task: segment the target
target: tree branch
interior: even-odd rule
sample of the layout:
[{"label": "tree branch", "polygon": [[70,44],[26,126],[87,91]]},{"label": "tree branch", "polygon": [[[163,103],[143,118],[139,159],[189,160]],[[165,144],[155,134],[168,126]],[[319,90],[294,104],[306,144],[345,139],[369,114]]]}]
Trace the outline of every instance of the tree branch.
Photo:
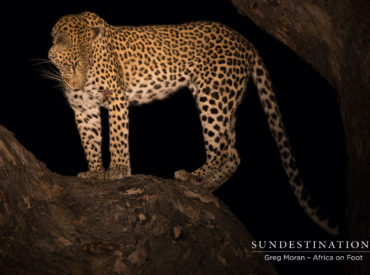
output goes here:
[{"label": "tree branch", "polygon": [[7,274],[237,274],[276,274],[270,264],[264,261],[262,257],[251,251],[251,237],[226,206],[211,194],[203,194],[195,187],[183,183],[151,176],[137,175],[116,181],[84,180],[73,177],[64,177],[51,172],[17,141],[11,133],[0,125],[0,274]]}]

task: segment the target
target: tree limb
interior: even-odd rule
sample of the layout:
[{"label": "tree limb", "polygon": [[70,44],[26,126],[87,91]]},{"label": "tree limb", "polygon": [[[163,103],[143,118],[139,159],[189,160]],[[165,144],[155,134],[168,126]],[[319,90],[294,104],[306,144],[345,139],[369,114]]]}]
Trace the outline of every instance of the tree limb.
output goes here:
[{"label": "tree limb", "polygon": [[251,251],[251,237],[226,206],[211,194],[204,194],[196,187],[180,182],[142,175],[135,175],[118,181],[85,180],[74,177],[64,177],[51,172],[28,151],[19,144],[12,134],[0,125],[0,274],[276,274],[271,265],[258,254]]}]

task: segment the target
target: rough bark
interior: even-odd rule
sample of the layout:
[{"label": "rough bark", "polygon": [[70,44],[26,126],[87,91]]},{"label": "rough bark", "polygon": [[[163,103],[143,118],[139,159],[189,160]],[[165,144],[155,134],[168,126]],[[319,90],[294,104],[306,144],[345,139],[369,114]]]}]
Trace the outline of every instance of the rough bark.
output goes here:
[{"label": "rough bark", "polygon": [[[240,12],[248,17],[263,29],[292,49],[301,57],[309,63],[332,85],[337,89],[340,102],[340,107],[344,125],[348,158],[348,204],[347,211],[348,227],[350,238],[365,240],[370,237],[370,217],[369,213],[370,203],[370,114],[369,110],[370,102],[370,2],[366,0],[336,0],[332,1],[304,0],[295,1],[287,0],[231,0]],[[370,262],[358,264],[353,270],[353,274],[368,274],[370,270]]]},{"label": "rough bark", "polygon": [[51,172],[29,152],[20,145],[9,131],[0,126],[0,274],[174,274],[276,274],[272,267],[259,256],[251,252],[251,238],[242,225],[217,198],[209,194],[202,194],[196,187],[172,180],[167,180],[150,176],[138,175],[115,181],[94,181],[62,176]]}]

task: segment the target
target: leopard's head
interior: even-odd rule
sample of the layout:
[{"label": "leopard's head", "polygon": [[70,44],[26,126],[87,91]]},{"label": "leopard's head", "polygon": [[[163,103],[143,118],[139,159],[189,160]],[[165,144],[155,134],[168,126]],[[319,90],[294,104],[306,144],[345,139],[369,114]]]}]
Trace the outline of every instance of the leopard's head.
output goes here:
[{"label": "leopard's head", "polygon": [[53,44],[49,51],[48,56],[50,60],[58,69],[63,83],[66,88],[70,90],[82,90],[86,81],[87,73],[92,63],[93,55],[93,50],[96,45],[97,41],[101,38],[105,22],[98,16],[96,14],[89,12],[84,12],[84,13],[73,15],[68,15],[60,18],[54,26],[51,35],[53,40]]}]

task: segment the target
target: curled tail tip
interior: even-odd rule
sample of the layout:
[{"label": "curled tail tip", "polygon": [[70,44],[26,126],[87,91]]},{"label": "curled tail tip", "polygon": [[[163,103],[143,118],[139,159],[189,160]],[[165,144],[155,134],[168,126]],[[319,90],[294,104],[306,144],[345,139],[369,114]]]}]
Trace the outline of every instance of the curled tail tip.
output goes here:
[{"label": "curled tail tip", "polygon": [[328,217],[330,218],[327,218],[324,229],[325,230],[330,234],[334,236],[339,236],[345,234],[345,228],[344,221],[341,219],[338,220],[332,217]]},{"label": "curled tail tip", "polygon": [[318,205],[311,197],[309,193],[304,186],[302,179],[298,176],[290,181],[291,186],[293,190],[293,193],[297,200],[299,204],[304,211],[311,219],[315,223],[328,233],[334,236],[337,236],[341,234],[341,224]]},{"label": "curled tail tip", "polygon": [[327,220],[327,222],[323,224],[319,224],[326,232],[334,236],[338,236],[342,233],[341,232],[339,224],[330,225],[331,221],[329,220]]},{"label": "curled tail tip", "polygon": [[[302,206],[305,211],[315,223],[328,233],[334,236],[337,236],[341,234],[341,227],[339,223],[333,218],[321,209],[318,207],[314,209],[311,208],[307,205],[303,206]],[[312,202],[311,197],[309,200]]]}]

